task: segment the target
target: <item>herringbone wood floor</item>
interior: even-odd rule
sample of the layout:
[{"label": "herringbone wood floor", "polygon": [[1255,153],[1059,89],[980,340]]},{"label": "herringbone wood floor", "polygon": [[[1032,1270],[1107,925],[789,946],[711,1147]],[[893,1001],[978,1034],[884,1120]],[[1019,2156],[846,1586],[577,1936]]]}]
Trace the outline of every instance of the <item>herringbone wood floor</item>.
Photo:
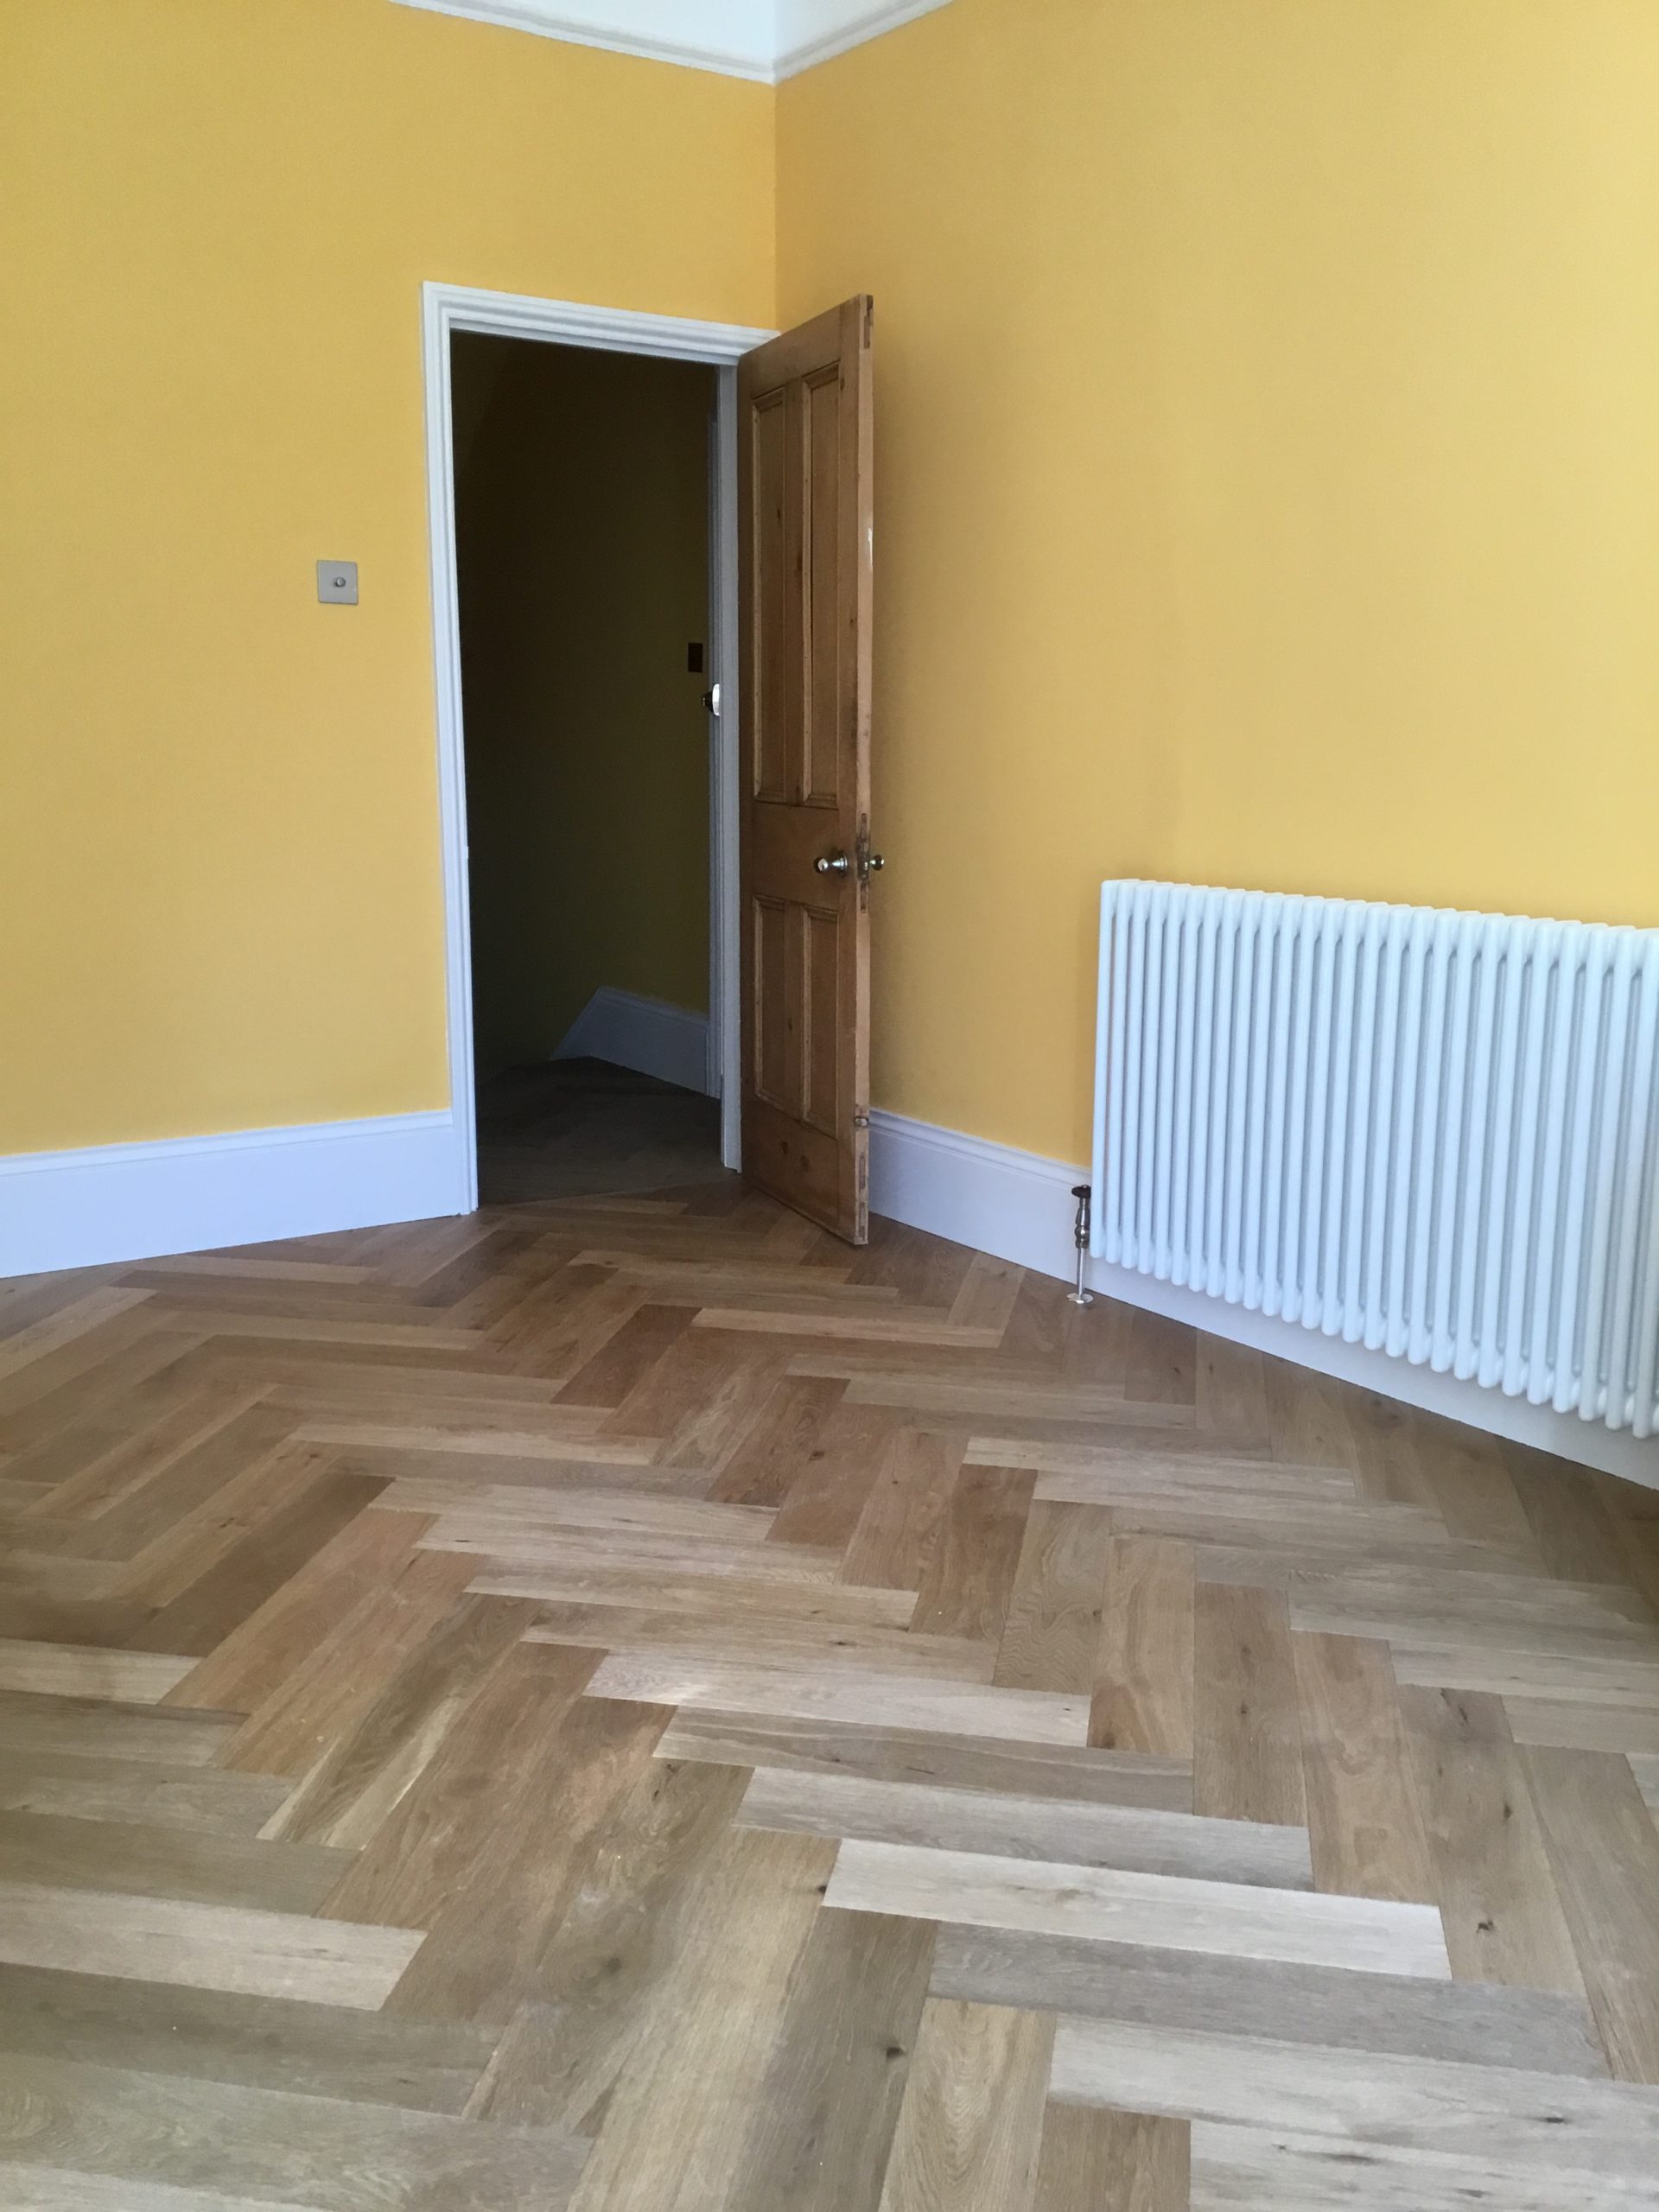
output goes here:
[{"label": "herringbone wood floor", "polygon": [[[530,1098],[495,1168],[544,1193],[465,1219],[0,1287],[0,2203],[50,2212],[210,2212],[210,2208],[518,2212],[1175,2212],[1659,2206],[1659,1502],[1122,1308],[1069,1309],[1056,1285],[888,1224],[856,1255],[725,1179],[640,1195],[683,1161],[663,1100],[622,1084],[603,1110]],[[586,1196],[558,1198],[549,1143]]]}]

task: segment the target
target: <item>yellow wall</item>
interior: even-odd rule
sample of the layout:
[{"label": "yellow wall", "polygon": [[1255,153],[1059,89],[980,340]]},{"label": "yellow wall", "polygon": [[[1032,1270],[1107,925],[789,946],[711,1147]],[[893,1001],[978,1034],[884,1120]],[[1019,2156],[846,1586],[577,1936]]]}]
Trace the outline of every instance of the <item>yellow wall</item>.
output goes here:
[{"label": "yellow wall", "polygon": [[[789,320],[866,286],[878,297],[878,832],[887,852],[876,968],[876,1099],[887,1107],[1068,1158],[1084,1145],[1096,882],[1127,872],[1659,923],[1659,9],[1648,0],[961,0],[771,92],[758,87],[362,0],[0,0],[0,384],[4,791],[0,842],[0,1152],[431,1107],[445,1092],[416,288],[423,276],[756,323]],[[318,608],[310,563],[323,554],[364,563],[358,611]]]},{"label": "yellow wall", "polygon": [[[362,0],[0,0],[0,1154],[441,1106],[447,1096],[418,289],[428,277],[737,322],[772,320],[772,96],[766,88]],[[313,564],[321,556],[360,561],[363,603],[353,611],[317,606]]]},{"label": "yellow wall", "polygon": [[595,989],[607,985],[706,1013],[709,980],[709,723],[701,700],[709,677],[688,671],[687,644],[707,640],[709,624],[709,436],[715,372],[691,364],[466,335],[455,343],[456,468],[476,1057],[484,1071],[547,1060]]},{"label": "yellow wall", "polygon": [[1119,873],[1659,924],[1659,6],[1637,0],[958,0],[786,86],[780,97],[779,310],[787,322],[864,287],[877,297],[878,596],[876,825],[890,864],[879,892],[874,1090],[886,1107],[1073,1160],[1086,1152],[1096,884]]}]

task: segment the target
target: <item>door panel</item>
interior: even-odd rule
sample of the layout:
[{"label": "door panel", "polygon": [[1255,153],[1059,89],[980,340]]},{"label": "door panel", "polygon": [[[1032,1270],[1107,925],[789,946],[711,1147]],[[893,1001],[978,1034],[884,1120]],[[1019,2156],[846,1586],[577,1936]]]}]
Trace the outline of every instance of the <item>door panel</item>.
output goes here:
[{"label": "door panel", "polygon": [[[869,841],[870,630],[872,574],[870,301],[861,296],[756,350],[740,364],[741,613],[745,680],[741,691],[745,1171],[763,1187],[850,1242],[868,1237],[869,887],[873,866]],[[840,872],[823,872],[821,861],[845,862]]]}]

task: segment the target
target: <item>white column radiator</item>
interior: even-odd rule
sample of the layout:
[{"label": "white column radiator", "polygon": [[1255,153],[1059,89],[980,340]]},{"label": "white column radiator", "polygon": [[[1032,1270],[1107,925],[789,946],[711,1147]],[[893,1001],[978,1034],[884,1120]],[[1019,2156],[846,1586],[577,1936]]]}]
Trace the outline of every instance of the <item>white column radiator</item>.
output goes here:
[{"label": "white column radiator", "polygon": [[1090,1250],[1108,1262],[1638,1436],[1654,1433],[1659,1345],[1659,931],[1120,880],[1103,885]]}]

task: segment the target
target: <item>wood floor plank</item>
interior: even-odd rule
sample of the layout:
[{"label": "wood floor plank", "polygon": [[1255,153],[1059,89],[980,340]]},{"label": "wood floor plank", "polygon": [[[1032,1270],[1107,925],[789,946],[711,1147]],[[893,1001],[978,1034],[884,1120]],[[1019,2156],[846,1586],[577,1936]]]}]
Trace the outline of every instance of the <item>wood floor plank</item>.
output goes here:
[{"label": "wood floor plank", "polygon": [[844,1395],[844,1387],[838,1380],[785,1376],[778,1380],[758,1421],[721,1472],[709,1495],[722,1501],[775,1509],[784,1503],[802,1465],[810,1460],[824,1429]]},{"label": "wood floor plank", "polygon": [[149,1760],[55,1751],[0,1751],[0,1811],[65,1816],[86,1821],[125,1821],[230,1836],[255,1837],[289,1795],[289,1785],[279,1777],[245,1776],[201,1764],[170,1766]]},{"label": "wood floor plank", "polygon": [[1299,1700],[1287,1605],[1274,1592],[1247,1587],[1199,1583],[1195,1610],[1194,1806],[1203,1815],[1286,1825],[1305,1824],[1306,1815]]},{"label": "wood floor plank", "polygon": [[301,1915],[0,1881],[0,1962],[255,1995],[297,1997],[317,2002],[376,2010],[383,2004],[423,1940],[419,1930],[327,1922]]},{"label": "wood floor plank", "polygon": [[572,1643],[622,1654],[636,1653],[785,1669],[812,1667],[881,1671],[958,1681],[988,1681],[995,1654],[988,1644],[882,1623],[821,1621],[804,1611],[794,1619],[728,1605],[701,1621],[680,1612],[628,1607],[567,1604],[537,1606],[524,1632],[527,1641]]},{"label": "wood floor plank", "polygon": [[942,1734],[1007,1738],[1022,1744],[1083,1745],[1088,1731],[1088,1700],[1050,1692],[1019,1690],[848,1669],[829,1675],[634,1655],[606,1657],[593,1678],[592,1693],[596,1697],[634,1699],[656,1705],[802,1719],[853,1721],[878,1712],[886,1726],[926,1728]]},{"label": "wood floor plank", "polygon": [[1511,1742],[1502,1708],[1491,1698],[1411,1689],[1401,1700],[1412,1744],[1415,1775],[1453,1971],[1460,1977],[1581,1994],[1584,1986],[1561,1907],[1525,1769]]},{"label": "wood floor plank", "polygon": [[1072,1693],[1088,1698],[1093,1692],[1112,1536],[1111,1515],[1098,1506],[1047,1502],[1039,1497],[1033,1503],[993,1680],[1009,1689]]},{"label": "wood floor plank", "polygon": [[772,2052],[785,2013],[789,1981],[811,1932],[833,1858],[833,1848],[815,1840],[733,1831],[701,1885],[681,1950],[664,1977],[650,2015],[621,2072],[574,2202],[577,2212],[693,2212],[727,2201],[757,2118]]},{"label": "wood floor plank", "polygon": [[1015,1581],[1034,1484],[1033,1477],[1022,1471],[964,1465],[957,1472],[922,1578],[914,1620],[916,1630],[982,1641],[994,1647],[1001,1637]]},{"label": "wood floor plank", "polygon": [[105,1699],[129,1703],[159,1702],[194,1668],[194,1659],[177,1655],[11,1639],[0,1642],[0,1689]]},{"label": "wood floor plank", "polygon": [[251,1713],[274,1694],[289,1675],[345,1619],[369,1588],[395,1573],[429,1523],[428,1516],[390,1513],[378,1508],[357,1514],[193,1668],[167,1694],[167,1703]]},{"label": "wood floor plank", "polygon": [[358,1724],[406,1659],[447,1618],[471,1578],[470,1559],[417,1550],[387,1580],[368,1584],[358,1605],[287,1675],[276,1681],[221,1755],[223,1763],[241,1771],[286,1774],[297,1779],[311,1772],[345,1734]]},{"label": "wood floor plank", "polygon": [[795,1772],[859,1776],[885,1781],[1191,1813],[1191,1770],[1184,1763],[1155,1757],[942,1734],[922,1728],[715,1711],[697,1712],[682,1706],[659,1743],[659,1756],[741,1766],[769,1766]]},{"label": "wood floor plank", "polygon": [[384,1491],[384,1480],[327,1470],[270,1514],[251,1509],[245,1531],[186,1586],[167,1596],[157,1589],[159,1609],[142,1633],[147,1643],[162,1651],[171,1649],[205,1656],[242,1624]]},{"label": "wood floor plank", "polygon": [[1659,2084],[1659,1838],[1627,1761],[1608,1753],[1535,1747],[1522,1755],[1541,1817],[1551,1867],[1592,2006],[1614,2073],[1626,2080]]},{"label": "wood floor plank", "polygon": [[568,2202],[586,2146],[549,2131],[474,2125],[444,2115],[54,2060],[14,2057],[8,2062],[10,2094],[0,2110],[0,2153],[15,2147],[36,2165],[44,2152],[60,2165],[152,2183],[241,2193],[257,2202],[301,2204],[319,2212],[384,2212],[386,2205],[424,2201],[462,2212],[555,2212]]},{"label": "wood floor plank", "polygon": [[1429,1907],[1304,1892],[852,1840],[842,1847],[826,1900],[833,1907],[1020,1931],[1313,1966],[1341,1967],[1344,1971],[1448,1978],[1450,1972],[1438,1913]]},{"label": "wood floor plank", "polygon": [[1028,2212],[1034,2202],[1052,2025],[1045,2017],[934,1999],[925,2012],[879,2212]]},{"label": "wood floor plank", "polygon": [[1634,1756],[1659,1754],[1659,1712],[1509,1696],[1502,1700],[1503,1710],[1516,1743],[1573,1749],[1615,1751]]},{"label": "wood floor plank", "polygon": [[[480,1866],[491,1862],[491,1844],[508,1824],[531,1820],[536,1790],[549,1791],[575,1749],[563,1735],[593,1673],[594,1654],[562,1649],[515,1647],[483,1680],[466,1730],[448,1732],[435,1755],[364,1849],[329,1900],[328,1910],[342,1917],[433,1927],[447,1910],[483,1904],[473,1881]],[[496,1878],[510,1882],[513,1871],[493,1854]],[[492,1777],[504,1785],[499,1794],[491,1786]]]},{"label": "wood floor plank", "polygon": [[786,1490],[769,1538],[769,1545],[820,1546],[844,1552],[864,1512],[891,1440],[901,1427],[899,1417],[886,1409],[849,1405],[843,1397],[824,1424],[817,1446],[796,1470]]},{"label": "wood floor plank", "polygon": [[1269,2203],[1281,2212],[1465,2212],[1470,2203],[1501,2205],[1505,2212],[1580,2212],[1589,2201],[1601,2212],[1649,2212],[1659,2195],[1642,2183],[1594,2181],[1594,2198],[1586,2197],[1591,2177],[1533,2168],[1499,2158],[1467,2158],[1373,2145],[1360,2151],[1333,2138],[1253,2127],[1224,2127],[1198,2123],[1192,2133],[1192,2203],[1194,2212],[1231,2212]]},{"label": "wood floor plank", "polygon": [[1321,1891],[1438,1904],[1440,1894],[1432,1865],[1387,1644],[1355,1637],[1296,1633],[1292,1639],[1300,1708],[1305,1788],[1315,1879]]},{"label": "wood floor plank", "polygon": [[349,1861],[346,1853],[317,1847],[272,1844],[261,1840],[48,1812],[0,1811],[0,1882],[93,1890],[290,1913],[314,1912],[337,1883]]},{"label": "wood floor plank", "polygon": [[1153,1538],[1114,1536],[1108,1551],[1106,1598],[1093,1669],[1090,1740],[1099,1746],[1158,1753],[1191,1762],[1193,1755],[1193,1691],[1195,1633],[1194,1567],[1191,1546]]},{"label": "wood floor plank", "polygon": [[1190,2202],[1190,2130],[1185,2121],[1050,2101],[1045,2113],[1040,2161],[1033,2212],[1186,2212]]},{"label": "wood floor plank", "polygon": [[172,2183],[6,2161],[2,2168],[11,2212],[305,2212],[291,2200],[282,2202],[268,2196],[256,2200],[213,2188],[211,2191],[177,2187]]},{"label": "wood floor plank", "polygon": [[1143,2026],[1062,2016],[1056,2034],[1052,2093],[1058,2098],[1178,2118],[1332,2136],[1353,2146],[1372,2144],[1567,2168],[1579,2174],[1638,2179],[1659,2174],[1659,2094],[1616,2083],[1370,2051],[1335,2050],[1198,2031],[1150,2031]]},{"label": "wood floor plank", "polygon": [[234,1993],[48,1969],[0,1966],[0,2050],[148,2073],[180,2074],[199,2080],[461,2115],[493,2058],[495,2038],[491,2032],[460,2024],[421,2022],[291,1998]]},{"label": "wood floor plank", "polygon": [[204,1765],[215,1758],[238,1731],[240,1716],[219,1713],[184,1713],[150,1704],[131,1704],[56,1694],[0,1691],[0,1752],[61,1754],[180,1766]]},{"label": "wood floor plank", "polygon": [[930,1926],[871,1916],[820,1912],[797,1964],[744,2150],[723,2200],[729,2212],[877,2212],[927,1993],[934,1936]]},{"label": "wood floor plank", "polygon": [[1038,2006],[1157,2029],[1220,2031],[1273,2041],[1513,2068],[1577,2078],[1605,2076],[1608,2064],[1586,2003],[1553,1993],[1280,1963],[1265,1974],[1255,1961],[1200,1951],[1174,1950],[946,1923],[939,1929],[935,1957],[934,1991],[991,2004]]},{"label": "wood floor plank", "polygon": [[842,1626],[903,1630],[911,1624],[916,1607],[915,1593],[842,1585],[823,1578],[815,1568],[824,1554],[768,1545],[766,1558],[807,1563],[806,1570],[766,1576],[664,1570],[625,1559],[556,1560],[512,1566],[495,1559],[479,1560],[467,1588],[477,1594],[514,1596],[543,1601],[545,1608],[566,1605],[673,1616],[693,1624],[735,1619],[785,1629]]},{"label": "wood floor plank", "polygon": [[[428,1943],[398,1985],[391,2006],[401,2014],[505,2022],[542,1985],[543,1963],[582,1882],[588,1877],[619,1803],[648,1769],[667,1713],[654,1709],[582,1697],[569,1708],[554,1737],[525,1756],[511,1794],[497,1790],[491,1822],[456,1822],[427,1863],[428,1879],[448,1880],[448,1894],[431,1920]],[[457,1776],[448,1772],[430,1794],[410,1793],[421,1802],[416,1817],[430,1820],[433,1806],[452,1802]],[[474,1765],[488,1753],[483,1742],[467,1749]],[[339,1892],[328,1909],[341,1910]]]},{"label": "wood floor plank", "polygon": [[38,1361],[83,1338],[113,1319],[146,1303],[148,1294],[143,1291],[101,1286],[0,1340],[0,1384],[4,1384]]},{"label": "wood floor plank", "polygon": [[[394,1482],[385,1500],[386,1508],[439,1516],[436,1541],[452,1535],[486,1549],[492,1545],[467,1534],[474,1524],[486,1526],[492,1536],[503,1527],[509,1535],[579,1529],[626,1538],[641,1537],[693,1542],[704,1539],[723,1545],[762,1544],[770,1532],[773,1516],[769,1510],[740,1504],[636,1493],[621,1489],[582,1490],[564,1486],[544,1488],[404,1478]],[[511,1549],[509,1542],[493,1548]]]},{"label": "wood floor plank", "polygon": [[917,1591],[926,1575],[953,1496],[962,1452],[940,1437],[923,1432],[906,1432],[891,1440],[848,1548],[841,1578],[849,1583]]},{"label": "wood floor plank", "polygon": [[588,2137],[596,2133],[624,2065],[654,2006],[672,1966],[696,1930],[703,1905],[701,1885],[731,1825],[743,1790],[745,1775],[730,1768],[671,1763],[658,1759],[620,1797],[601,1845],[537,1963],[528,1998],[501,2038],[469,2109],[480,2116],[552,2125]]},{"label": "wood floor plank", "polygon": [[1307,1835],[1301,1828],[1273,1828],[1260,1824],[1198,1819],[1186,1814],[915,1783],[759,1768],[748,1785],[740,1816],[744,1824],[828,1836],[1161,1874],[1279,1889],[1313,1887]]},{"label": "wood floor plank", "polygon": [[267,1835],[352,1851],[370,1844],[428,1767],[453,1727],[466,1725],[478,1691],[536,1618],[536,1608],[524,1600],[463,1596],[435,1632],[418,1645],[355,1726],[342,1731],[265,1831]]}]

